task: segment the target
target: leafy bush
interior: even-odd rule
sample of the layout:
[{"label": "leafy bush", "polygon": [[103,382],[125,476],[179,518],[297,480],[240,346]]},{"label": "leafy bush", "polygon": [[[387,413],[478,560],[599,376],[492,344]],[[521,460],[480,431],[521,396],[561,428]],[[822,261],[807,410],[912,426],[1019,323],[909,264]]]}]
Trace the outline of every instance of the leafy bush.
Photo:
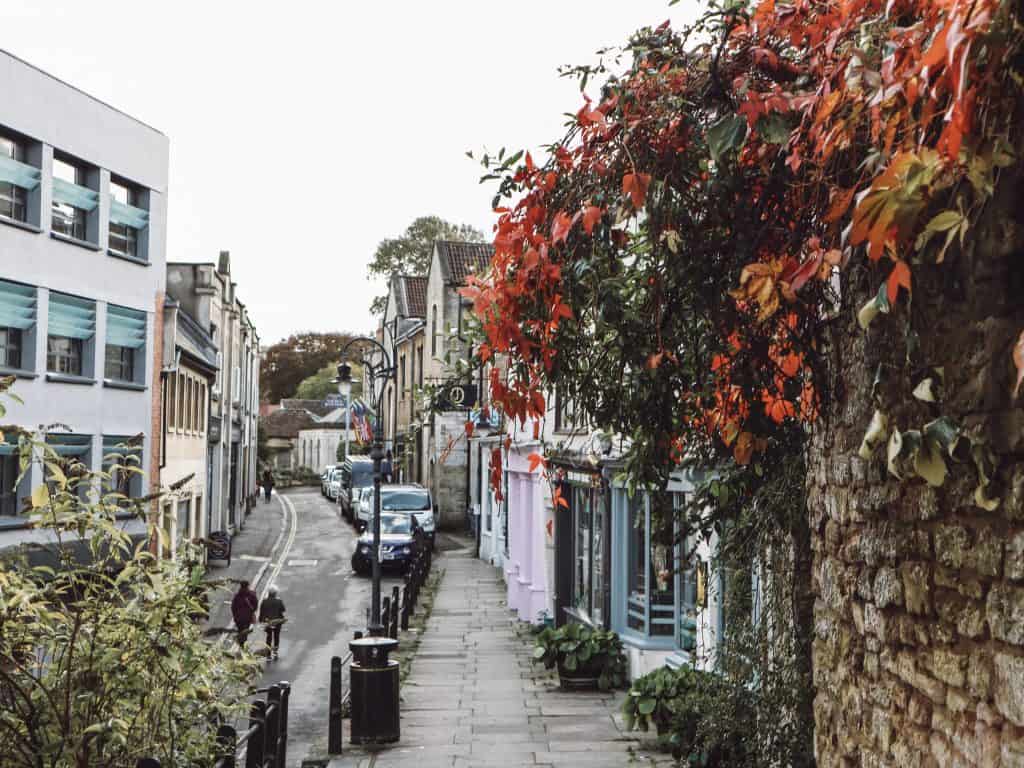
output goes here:
[{"label": "leafy bush", "polygon": [[[622,705],[622,709],[627,729],[647,732],[653,726],[663,744],[668,747],[676,758],[684,760],[691,766],[722,766],[745,765],[751,750],[751,742],[754,737],[753,709],[748,696],[734,697],[727,679],[717,674],[686,667],[675,669],[663,667],[634,681]],[[738,711],[724,712],[738,706]]]},{"label": "leafy bush", "polygon": [[622,687],[626,680],[626,662],[621,641],[617,633],[596,629],[581,623],[573,622],[558,628],[546,628],[537,635],[533,658],[535,662],[542,662],[548,670],[558,666],[560,674],[566,673],[582,677],[591,675],[598,678],[598,686],[602,690]]}]

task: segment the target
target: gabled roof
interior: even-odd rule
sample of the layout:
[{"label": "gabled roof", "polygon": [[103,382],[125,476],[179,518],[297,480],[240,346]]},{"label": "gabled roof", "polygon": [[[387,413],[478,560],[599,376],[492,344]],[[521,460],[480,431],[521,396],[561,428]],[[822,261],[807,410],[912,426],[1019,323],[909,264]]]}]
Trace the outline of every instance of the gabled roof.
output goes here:
[{"label": "gabled roof", "polygon": [[482,273],[490,264],[494,250],[492,244],[445,241],[441,240],[435,243],[442,272],[443,281],[447,284],[464,285],[469,275]]},{"label": "gabled roof", "polygon": [[300,409],[288,409],[282,408],[260,419],[260,423],[267,437],[274,438],[296,438],[301,429],[315,428],[319,426],[312,416],[307,411]]},{"label": "gabled roof", "polygon": [[189,315],[179,306],[176,316],[176,326],[175,345],[198,362],[203,364],[209,368],[215,373],[219,366],[217,356],[217,347],[212,337]]},{"label": "gabled roof", "polygon": [[406,317],[426,318],[427,290],[427,276],[402,276],[407,313]]}]

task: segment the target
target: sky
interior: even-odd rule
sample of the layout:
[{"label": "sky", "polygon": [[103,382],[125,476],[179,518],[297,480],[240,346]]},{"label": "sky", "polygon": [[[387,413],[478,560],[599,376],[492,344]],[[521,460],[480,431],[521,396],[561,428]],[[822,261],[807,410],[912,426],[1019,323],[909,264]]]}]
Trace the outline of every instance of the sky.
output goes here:
[{"label": "sky", "polygon": [[4,0],[1,47],[167,134],[171,142],[167,256],[170,261],[214,261],[221,250],[231,251],[232,274],[265,345],[302,330],[367,332],[374,326],[368,303],[384,286],[367,281],[366,266],[381,239],[398,236],[419,215],[435,215],[491,233],[493,188],[478,183],[482,170],[465,151],[536,148],[561,136],[566,112],[575,112],[582,102],[576,82],[557,76],[558,65],[596,62],[596,49],[623,43],[634,29],[671,19],[676,25],[696,17],[698,0],[684,0],[670,8],[667,0],[517,0],[447,0],[394,2],[219,0]]}]

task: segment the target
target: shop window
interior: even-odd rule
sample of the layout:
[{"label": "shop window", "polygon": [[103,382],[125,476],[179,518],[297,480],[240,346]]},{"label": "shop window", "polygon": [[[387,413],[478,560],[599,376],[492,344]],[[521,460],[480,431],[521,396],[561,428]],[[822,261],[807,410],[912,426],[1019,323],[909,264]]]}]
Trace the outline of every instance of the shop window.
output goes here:
[{"label": "shop window", "polygon": [[574,542],[573,607],[579,616],[596,626],[604,626],[605,620],[604,600],[605,590],[605,554],[604,550],[605,508],[604,497],[601,489],[590,486],[571,485],[571,506],[573,517]]},{"label": "shop window", "polygon": [[617,490],[622,504],[627,510],[627,596],[626,629],[653,638],[672,638],[676,631],[676,569],[672,542],[653,530],[649,496],[637,493],[630,499],[625,490]]}]

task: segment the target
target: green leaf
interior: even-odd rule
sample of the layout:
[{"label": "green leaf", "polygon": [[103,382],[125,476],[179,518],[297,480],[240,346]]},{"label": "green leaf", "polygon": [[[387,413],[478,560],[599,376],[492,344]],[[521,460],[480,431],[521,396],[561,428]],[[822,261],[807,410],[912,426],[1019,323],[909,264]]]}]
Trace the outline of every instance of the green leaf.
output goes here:
[{"label": "green leaf", "polygon": [[793,129],[792,124],[784,117],[778,113],[771,113],[770,115],[760,118],[757,123],[755,129],[759,136],[765,141],[772,144],[782,145],[788,142]]},{"label": "green leaf", "polygon": [[46,506],[49,502],[50,499],[48,487],[44,484],[42,484],[33,489],[31,496],[31,500],[33,508],[38,508]]},{"label": "green leaf", "polygon": [[647,697],[640,699],[637,708],[641,715],[650,716],[654,711],[657,705],[656,699],[651,697]]},{"label": "green leaf", "polygon": [[919,476],[925,479],[928,484],[936,488],[943,484],[948,471],[940,451],[925,440],[918,451],[914,461],[915,470]]},{"label": "green leaf", "polygon": [[547,651],[546,647],[540,646],[534,647],[533,656],[534,660],[539,660],[544,657]]},{"label": "green leaf", "polygon": [[721,118],[705,132],[709,151],[716,164],[725,153],[741,146],[746,137],[747,131],[747,124],[745,119],[737,114],[731,114]]},{"label": "green leaf", "polygon": [[890,305],[888,299],[886,283],[883,282],[876,296],[868,301],[861,309],[858,313],[858,321],[862,329],[866,330],[872,321],[879,312],[885,313],[889,313],[890,309]]},{"label": "green leaf", "polygon": [[563,664],[566,670],[571,672],[576,670],[578,667],[576,656],[572,654],[569,654],[565,656]]}]

